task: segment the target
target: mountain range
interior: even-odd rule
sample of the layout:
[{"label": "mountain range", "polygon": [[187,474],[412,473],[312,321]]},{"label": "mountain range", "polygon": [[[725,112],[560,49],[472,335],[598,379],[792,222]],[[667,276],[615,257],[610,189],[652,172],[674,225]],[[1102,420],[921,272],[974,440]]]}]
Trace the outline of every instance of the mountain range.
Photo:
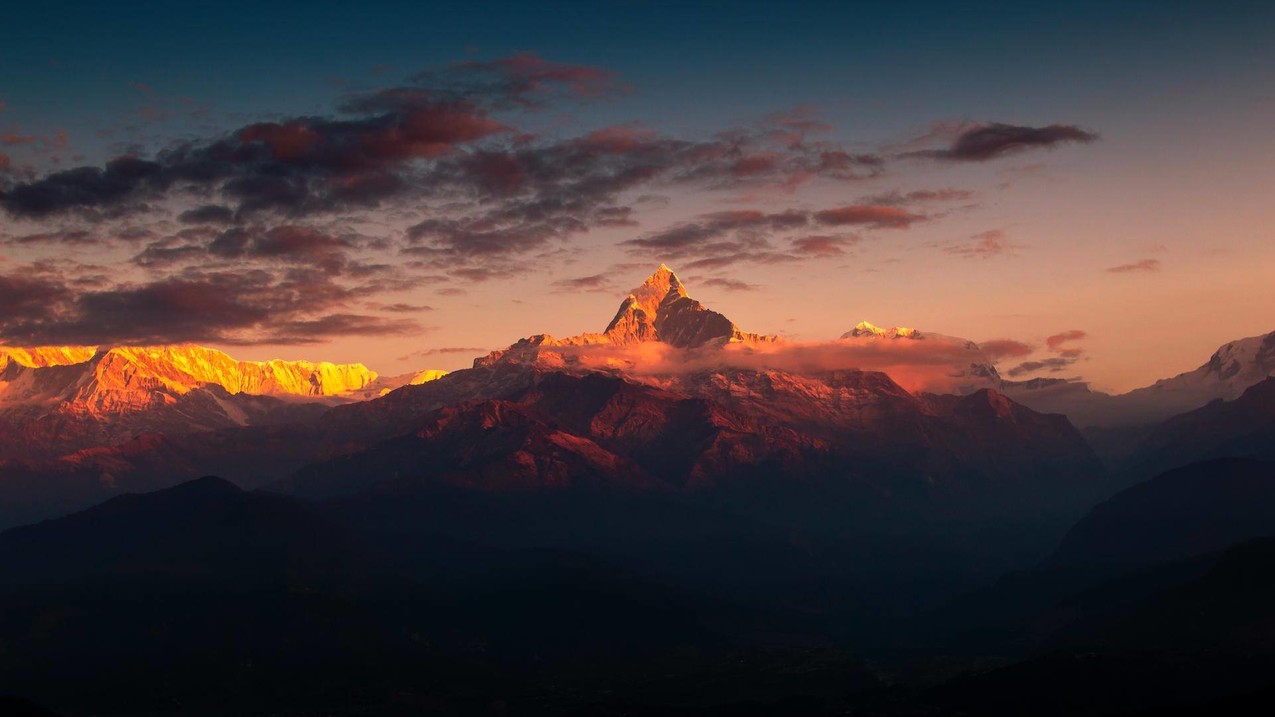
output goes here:
[{"label": "mountain range", "polygon": [[[762,495],[782,483],[839,496],[832,503],[884,522],[902,508],[960,515],[1033,508],[1071,517],[1091,499],[1118,487],[1071,421],[1100,405],[1140,406],[1145,418],[1196,401],[1228,399],[1270,371],[1272,336],[1227,344],[1201,369],[1122,396],[1105,396],[1073,382],[1005,380],[977,342],[910,328],[879,328],[863,321],[832,342],[801,342],[750,332],[694,299],[674,272],[663,265],[624,299],[602,331],[563,338],[538,333],[475,360],[472,368],[450,373],[429,370],[386,378],[359,364],[238,361],[219,351],[196,346],[0,348],[0,518],[16,522],[80,507],[123,490],[153,489],[209,473],[229,474],[248,487],[275,485],[308,495],[332,495],[411,484],[422,490],[446,486],[497,492],[593,485],[616,489]],[[1122,448],[1135,462],[1160,439],[1141,434]],[[1144,460],[1144,472],[1173,466]],[[1083,408],[1050,412],[1060,401]],[[1175,450],[1189,452],[1190,441],[1175,441]]]},{"label": "mountain range", "polygon": [[1103,470],[1079,433],[1063,417],[1040,415],[985,387],[958,397],[910,390],[883,371],[837,367],[842,352],[877,354],[877,341],[900,341],[965,362],[978,355],[976,344],[917,332],[872,333],[814,346],[751,333],[693,299],[673,272],[663,265],[623,301],[604,331],[560,339],[540,333],[476,360],[473,367],[427,381],[399,377],[397,390],[361,365],[237,362],[220,352],[194,347],[11,351],[3,397],[7,461],[0,470],[11,503],[74,508],[118,490],[152,488],[211,472],[230,471],[249,486],[276,484],[307,495],[344,493],[395,481],[424,489],[447,485],[497,492],[593,485],[617,489],[765,493],[786,482],[833,494],[860,513],[884,517],[913,503],[937,513],[994,512],[1021,501],[1068,514],[1100,484]]}]

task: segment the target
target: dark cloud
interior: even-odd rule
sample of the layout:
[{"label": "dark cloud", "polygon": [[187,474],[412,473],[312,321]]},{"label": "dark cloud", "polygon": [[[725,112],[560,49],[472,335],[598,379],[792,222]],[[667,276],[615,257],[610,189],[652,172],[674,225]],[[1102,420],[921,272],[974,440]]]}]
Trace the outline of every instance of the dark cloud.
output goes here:
[{"label": "dark cloud", "polygon": [[793,252],[799,255],[815,257],[829,257],[843,255],[846,247],[852,246],[862,240],[856,235],[833,235],[821,234],[803,236],[792,239],[791,243]]},{"label": "dark cloud", "polygon": [[[179,213],[177,220],[188,225],[296,223],[300,220],[383,207],[432,207],[407,232],[407,252],[425,267],[492,271],[518,254],[544,249],[596,229],[636,226],[635,209],[651,189],[790,190],[812,180],[853,181],[881,173],[881,157],[851,152],[819,136],[830,129],[803,110],[773,115],[760,122],[698,139],[678,139],[632,125],[618,125],[567,138],[537,137],[521,132],[493,114],[502,110],[541,106],[557,97],[590,98],[612,94],[620,88],[613,75],[601,69],[548,61],[532,53],[494,60],[463,62],[416,76],[409,84],[345,98],[336,117],[310,116],[249,124],[223,136],[170,146],[151,158],[121,157],[102,167],[80,167],[13,184],[0,193],[0,204],[13,217],[49,219],[67,214],[92,220],[151,210],[164,199],[195,199],[200,205]],[[195,258],[190,246],[169,243],[147,250],[138,260],[151,266]],[[230,234],[212,249],[219,256],[251,255],[251,246],[239,247]],[[881,216],[866,225],[899,226],[915,218]],[[760,248],[740,246],[719,248],[736,256]],[[793,221],[806,222],[809,218],[793,213]]]},{"label": "dark cloud", "polygon": [[871,228],[907,229],[914,223],[927,220],[924,215],[908,211],[897,206],[869,204],[858,204],[823,210],[815,213],[814,218],[819,224],[830,226],[863,226]]},{"label": "dark cloud", "polygon": [[90,245],[99,243],[102,239],[98,234],[84,229],[71,228],[20,235],[6,239],[7,243],[21,245],[59,244],[68,245]]},{"label": "dark cloud", "polygon": [[58,282],[36,275],[0,274],[0,323],[7,323],[20,320],[24,315],[44,313],[49,306],[63,299],[66,287]]},{"label": "dark cloud", "polygon": [[803,212],[792,211],[770,214],[753,210],[736,210],[701,215],[697,220],[677,225],[667,229],[623,242],[624,246],[669,257],[681,257],[690,254],[717,253],[768,247],[762,237],[773,232],[800,228],[809,222],[809,217]]},{"label": "dark cloud", "polygon": [[1061,372],[1075,362],[1075,358],[1060,357],[1024,362],[1008,370],[1008,375],[1012,378],[1016,378],[1023,375],[1043,370],[1050,372]]},{"label": "dark cloud", "polygon": [[904,193],[897,190],[893,190],[865,198],[860,202],[864,204],[889,205],[903,205],[930,202],[964,201],[971,199],[976,195],[973,191],[948,188],[929,190],[915,190]]},{"label": "dark cloud", "polygon": [[488,353],[491,349],[480,347],[438,347],[429,349],[415,351],[396,359],[399,361],[407,361],[431,356],[461,354],[480,355]]},{"label": "dark cloud", "polygon": [[140,194],[161,191],[172,183],[163,164],[127,156],[112,160],[103,167],[83,167],[54,173],[32,182],[20,183],[0,193],[0,204],[12,215],[18,217],[42,217],[72,209],[86,209],[117,205]]},{"label": "dark cloud", "polygon": [[180,222],[188,224],[228,224],[234,221],[234,211],[226,206],[208,204],[184,211],[177,217]]},{"label": "dark cloud", "polygon": [[210,254],[227,258],[237,258],[248,257],[280,260],[317,266],[329,272],[338,272],[346,263],[345,250],[350,247],[350,242],[305,226],[281,225],[262,231],[233,228],[222,233],[207,246]]},{"label": "dark cloud", "polygon": [[1120,265],[1108,268],[1106,271],[1111,273],[1158,272],[1161,268],[1161,262],[1156,259],[1144,259],[1133,263]]},{"label": "dark cloud", "polygon": [[908,156],[960,162],[982,162],[1034,149],[1052,148],[1065,143],[1088,143],[1098,140],[1098,135],[1081,129],[1073,125],[1055,124],[1042,127],[1019,126],[1000,123],[965,126],[946,148],[914,151],[903,155]]},{"label": "dark cloud", "polygon": [[355,295],[320,272],[292,271],[279,275],[261,271],[188,273],[148,283],[123,283],[103,289],[81,290],[65,278],[45,275],[30,277],[0,274],[0,300],[5,307],[0,316],[0,341],[21,344],[81,344],[207,342],[238,344],[314,343],[335,335],[376,335],[405,333],[420,329],[413,321],[351,314],[340,309]]},{"label": "dark cloud", "polygon": [[844,248],[860,240],[856,235],[806,235],[790,239],[791,252],[776,251],[769,240],[772,235],[800,230],[812,224],[831,227],[851,226],[872,229],[903,229],[927,217],[895,206],[875,205],[851,205],[812,212],[793,210],[776,213],[742,210],[705,214],[694,220],[623,242],[632,252],[670,258],[693,258],[683,266],[690,268],[720,268],[740,262],[773,263],[796,260],[803,257],[831,256],[844,253]]},{"label": "dark cloud", "polygon": [[1087,338],[1087,334],[1084,330],[1072,329],[1048,336],[1045,340],[1045,347],[1057,356],[1020,363],[1009,370],[1008,374],[1011,378],[1042,370],[1054,373],[1062,371],[1081,359],[1085,353],[1082,348],[1078,348],[1070,344]]}]

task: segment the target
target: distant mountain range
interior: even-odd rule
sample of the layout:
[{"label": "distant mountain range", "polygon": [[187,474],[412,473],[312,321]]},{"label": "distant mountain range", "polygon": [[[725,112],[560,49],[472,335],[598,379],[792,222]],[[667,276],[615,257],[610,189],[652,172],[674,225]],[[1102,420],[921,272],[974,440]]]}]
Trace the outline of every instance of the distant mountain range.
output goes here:
[{"label": "distant mountain range", "polygon": [[433,380],[446,372],[431,371],[386,378],[360,364],[315,363],[304,361],[238,361],[220,351],[192,345],[98,348],[88,347],[0,348],[0,456],[11,458],[45,457],[122,442],[144,432],[178,435],[237,426],[257,426],[293,422],[317,415],[329,404],[374,398],[399,386]]},{"label": "distant mountain range", "polygon": [[[903,353],[938,351],[943,360],[975,361],[978,347],[962,340],[897,330],[808,345],[750,333],[693,299],[673,272],[663,265],[625,299],[604,331],[562,339],[540,334],[476,360],[473,368],[399,388],[380,396],[381,379],[361,365],[237,362],[222,353],[196,347],[47,352],[49,366],[26,366],[30,353],[13,352],[3,418],[10,424],[9,465],[0,465],[0,478],[31,500],[68,505],[78,491],[95,500],[117,490],[161,487],[165,482],[217,471],[258,486],[274,482],[305,494],[338,494],[390,487],[426,490],[447,487],[499,492],[580,488],[767,493],[798,485],[840,496],[834,503],[882,518],[908,504],[938,513],[997,512],[1025,502],[1066,513],[1102,484],[1103,470],[1078,432],[1063,417],[1040,415],[985,387],[961,397],[907,389],[885,371],[842,368],[854,355],[895,357],[878,342],[904,340]],[[923,386],[952,372],[944,367],[912,383]]]},{"label": "distant mountain range", "polygon": [[[211,472],[233,475],[247,486],[277,484],[305,494],[343,494],[365,490],[458,488],[496,492],[590,486],[627,490],[765,492],[782,483],[837,493],[841,503],[882,520],[904,506],[954,514],[1021,509],[1026,503],[1065,515],[1107,490],[1104,469],[1079,433],[1058,412],[1078,423],[1135,420],[1154,423],[1197,401],[1232,398],[1270,371],[1275,335],[1227,344],[1201,369],[1119,397],[1096,393],[1081,384],[1050,380],[1012,381],[1002,378],[987,353],[973,341],[910,328],[883,329],[862,321],[835,341],[799,342],[751,332],[695,300],[674,272],[664,265],[624,299],[603,331],[562,338],[539,333],[475,360],[473,368],[454,372],[428,371],[385,378],[359,364],[238,361],[219,351],[196,346],[0,348],[0,522],[52,514],[130,489],[152,489]],[[1191,440],[1177,440],[1173,449],[1191,457]],[[1199,456],[1226,454],[1222,446]]]}]

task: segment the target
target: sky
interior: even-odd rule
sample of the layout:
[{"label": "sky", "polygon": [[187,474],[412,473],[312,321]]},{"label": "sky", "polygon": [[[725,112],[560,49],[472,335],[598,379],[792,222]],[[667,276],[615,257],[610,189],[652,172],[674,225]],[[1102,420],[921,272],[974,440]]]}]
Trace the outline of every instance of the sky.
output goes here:
[{"label": "sky", "polygon": [[1005,375],[1080,378],[1103,390],[1123,391],[1199,366],[1222,342],[1275,330],[1275,5],[1268,2],[987,3],[680,3],[631,1],[586,3],[102,3],[27,4],[6,9],[7,34],[0,46],[0,345],[198,342],[242,357],[360,361],[385,374],[466,366],[474,356],[538,332],[562,336],[603,329],[625,294],[663,262],[676,270],[694,296],[748,330],[810,341],[834,339],[862,320],[963,337],[995,346]]}]

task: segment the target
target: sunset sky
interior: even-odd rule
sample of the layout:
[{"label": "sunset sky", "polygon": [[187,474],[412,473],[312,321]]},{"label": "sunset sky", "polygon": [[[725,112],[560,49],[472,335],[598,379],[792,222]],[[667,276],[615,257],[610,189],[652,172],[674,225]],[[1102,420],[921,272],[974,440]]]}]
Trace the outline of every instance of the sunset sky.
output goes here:
[{"label": "sunset sky", "polygon": [[1275,3],[1266,2],[985,4],[913,3],[674,3],[633,1],[598,3],[200,3],[177,19],[166,4],[28,3],[8,9],[0,57],[0,345],[199,342],[243,357],[360,361],[385,374],[467,365],[472,357],[532,333],[567,335],[603,329],[624,294],[665,261],[687,284],[692,295],[749,330],[814,341],[835,338],[862,320],[965,337],[1000,348],[1002,374],[1084,378],[1100,389],[1124,391],[1197,366],[1224,341],[1275,331]]}]

